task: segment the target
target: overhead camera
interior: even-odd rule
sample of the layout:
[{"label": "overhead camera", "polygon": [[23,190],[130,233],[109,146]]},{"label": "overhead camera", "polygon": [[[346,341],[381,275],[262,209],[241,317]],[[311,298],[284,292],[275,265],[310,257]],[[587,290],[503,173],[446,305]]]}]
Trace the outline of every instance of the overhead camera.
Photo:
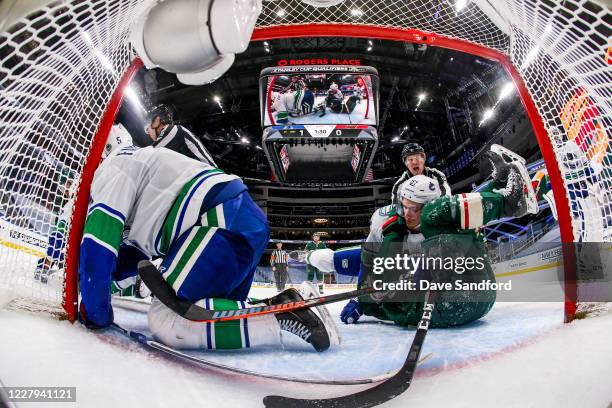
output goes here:
[{"label": "overhead camera", "polygon": [[262,0],[165,0],[155,2],[138,17],[132,27],[131,34],[131,42],[147,68],[161,68],[169,72],[176,73],[181,82],[190,85],[201,85],[213,82],[229,69],[233,63],[235,54],[245,51],[249,43],[257,19],[262,9]]}]

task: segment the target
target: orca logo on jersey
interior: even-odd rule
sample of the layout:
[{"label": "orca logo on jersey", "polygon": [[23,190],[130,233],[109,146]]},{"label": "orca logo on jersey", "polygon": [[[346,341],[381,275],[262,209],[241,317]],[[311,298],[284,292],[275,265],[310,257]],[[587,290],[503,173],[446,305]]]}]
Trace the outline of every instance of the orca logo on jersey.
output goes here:
[{"label": "orca logo on jersey", "polygon": [[389,205],[389,206],[382,207],[378,210],[378,214],[381,216],[389,216],[394,206],[393,205]]}]

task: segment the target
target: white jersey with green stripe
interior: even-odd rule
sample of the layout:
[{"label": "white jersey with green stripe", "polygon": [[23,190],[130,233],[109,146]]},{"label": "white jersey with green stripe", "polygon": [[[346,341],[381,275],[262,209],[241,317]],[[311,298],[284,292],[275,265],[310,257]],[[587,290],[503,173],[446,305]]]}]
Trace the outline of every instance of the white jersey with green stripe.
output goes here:
[{"label": "white jersey with green stripe", "polygon": [[[122,149],[116,154],[108,157],[96,171],[91,190],[88,223],[96,209],[100,210],[99,216],[114,217],[118,222],[117,227],[129,226],[128,242],[150,256],[159,256],[159,243],[164,223],[177,198],[189,182],[194,190],[198,189],[198,195],[188,190],[186,200],[193,196],[201,200],[205,197],[205,193],[219,183],[224,183],[240,178],[225,173],[205,163],[194,160],[166,148],[147,147],[142,149],[130,148]],[[118,242],[105,242],[106,233],[96,234],[93,227],[89,232],[98,243],[116,251]],[[183,211],[181,219],[183,226],[194,225],[198,220],[199,212],[189,211],[186,215]],[[116,241],[116,234],[112,234],[112,241]]]},{"label": "white jersey with green stripe", "polygon": [[[370,232],[365,242],[372,243],[382,243],[383,239],[383,225],[390,217],[391,213],[395,208],[394,203],[386,206],[378,208],[371,217]],[[418,251],[420,247],[420,243],[424,240],[424,236],[419,232],[411,232],[409,230],[404,239],[404,248],[412,252]],[[375,245],[370,247],[372,250],[378,247]]]},{"label": "white jersey with green stripe", "polygon": [[383,238],[382,227],[389,217],[393,208],[394,208],[394,203],[386,206],[378,208],[371,217],[370,224],[370,231],[368,236],[365,242],[382,242]]}]

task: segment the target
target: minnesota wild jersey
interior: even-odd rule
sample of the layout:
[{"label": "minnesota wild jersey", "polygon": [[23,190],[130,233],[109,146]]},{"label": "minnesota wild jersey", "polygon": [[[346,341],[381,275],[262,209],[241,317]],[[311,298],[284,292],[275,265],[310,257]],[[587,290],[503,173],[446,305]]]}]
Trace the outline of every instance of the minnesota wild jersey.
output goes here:
[{"label": "minnesota wild jersey", "polygon": [[[420,229],[425,239],[421,243],[422,254],[429,257],[442,256],[455,259],[471,257],[475,259],[480,258],[484,260],[482,269],[472,269],[466,274],[436,270],[427,271],[429,280],[454,283],[458,279],[468,282],[479,282],[485,280],[496,281],[487,257],[482,237],[474,230],[494,219],[500,218],[503,211],[503,197],[496,193],[486,192],[484,193],[472,193],[441,197],[425,205],[422,210]],[[478,293],[467,291],[448,293],[441,291],[438,295],[438,299],[431,323],[432,327],[446,327],[460,325],[479,319],[487,313],[495,303],[496,291],[478,291]],[[402,302],[374,302],[365,297],[360,299],[360,307],[363,313],[404,326],[418,324],[423,312],[424,301]],[[404,219],[393,209],[383,227],[383,243],[375,257],[394,257],[401,246],[393,245],[405,242],[406,235],[410,233],[405,224]],[[371,265],[372,261],[364,258],[364,265]],[[365,285],[365,278],[360,284]]]}]

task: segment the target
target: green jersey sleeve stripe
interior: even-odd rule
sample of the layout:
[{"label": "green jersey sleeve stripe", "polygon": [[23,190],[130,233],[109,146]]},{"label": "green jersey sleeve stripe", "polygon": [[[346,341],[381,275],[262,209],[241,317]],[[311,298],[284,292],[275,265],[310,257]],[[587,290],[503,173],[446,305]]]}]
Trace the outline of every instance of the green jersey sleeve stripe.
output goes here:
[{"label": "green jersey sleeve stripe", "polygon": [[121,243],[124,224],[117,218],[100,209],[95,209],[87,218],[83,234],[95,237],[97,241],[100,241],[105,243],[117,252]]}]

